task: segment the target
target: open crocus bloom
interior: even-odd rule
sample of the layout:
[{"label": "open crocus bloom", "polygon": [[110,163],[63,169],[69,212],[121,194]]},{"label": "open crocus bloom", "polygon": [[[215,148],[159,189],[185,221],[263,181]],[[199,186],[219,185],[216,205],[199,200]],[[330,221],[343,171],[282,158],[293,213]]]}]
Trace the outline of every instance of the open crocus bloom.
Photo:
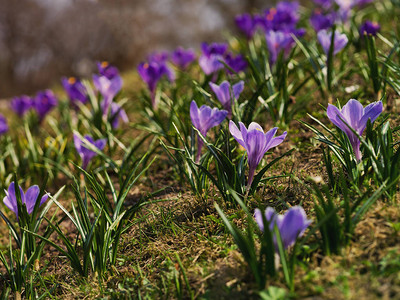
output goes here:
[{"label": "open crocus bloom", "polygon": [[278,128],[276,127],[265,133],[264,133],[263,129],[258,123],[252,122],[247,129],[243,123],[239,122],[240,131],[233,121],[230,121],[229,126],[229,130],[232,135],[240,145],[244,147],[247,152],[249,168],[248,188],[250,187],[253,180],[255,170],[263,157],[268,150],[280,144],[285,138],[288,132],[284,132],[281,136],[274,137],[276,132],[277,132]]},{"label": "open crocus bloom", "polygon": [[295,42],[290,32],[278,31],[268,30],[265,35],[268,48],[270,56],[269,59],[271,64],[275,64],[280,53],[283,51],[285,59],[286,57],[287,59],[292,49],[295,44]]},{"label": "open crocus bloom", "polygon": [[[200,131],[200,132],[204,137],[211,128],[220,124],[227,116],[228,112],[224,110],[220,110],[217,108],[212,108],[206,105],[204,105],[199,108],[194,100],[192,100],[190,108],[190,115],[193,126]],[[203,145],[203,140],[198,136],[198,150],[197,155],[196,162],[199,162],[201,155],[201,149]]]},{"label": "open crocus bloom", "polygon": [[360,141],[358,137],[349,127],[351,127],[357,134],[361,136],[366,127],[367,123],[369,119],[374,122],[383,110],[383,106],[381,101],[375,102],[370,104],[364,108],[360,102],[354,99],[350,99],[347,103],[340,111],[336,106],[329,104],[327,110],[327,115],[331,122],[341,129],[348,137],[351,144],[357,161],[360,162],[362,157],[360,150]]},{"label": "open crocus bloom", "polygon": [[[277,226],[279,231],[284,248],[286,249],[291,246],[296,242],[297,238],[302,236],[307,227],[309,226],[312,221],[307,219],[306,213],[302,207],[298,206],[294,206],[289,209],[284,215],[277,214],[274,208],[270,207],[267,207],[264,213],[265,214],[265,218],[268,223],[268,227],[271,232],[273,232],[275,224]],[[263,221],[262,212],[258,209],[256,209],[254,215],[256,221],[261,231],[264,231],[265,225]],[[275,235],[273,235],[273,238],[276,251],[278,250],[277,241]]]},{"label": "open crocus bloom", "polygon": [[100,139],[95,141],[91,136],[87,135],[85,135],[84,139],[81,139],[78,135],[74,134],[73,139],[74,137],[74,144],[77,151],[81,157],[82,159],[82,168],[86,170],[87,167],[90,161],[93,157],[97,155],[98,154],[94,151],[90,150],[85,144],[90,144],[100,150],[103,150],[106,144],[107,139]]},{"label": "open crocus bloom", "polygon": [[93,77],[93,82],[97,91],[99,91],[103,98],[103,105],[102,109],[103,113],[103,116],[107,116],[109,112],[111,104],[113,99],[122,88],[122,81],[121,76],[117,75],[111,78],[104,75],[98,75],[94,74]]},{"label": "open crocus bloom", "polygon": [[[331,46],[332,32],[328,32],[328,31],[324,29],[325,30],[320,30],[317,35],[318,40],[322,47],[326,55],[328,55]],[[334,40],[333,55],[335,55],[339,52],[347,45],[348,41],[348,39],[346,35],[339,32],[335,30],[334,36]]]},{"label": "open crocus bloom", "polygon": [[[40,192],[39,186],[35,185],[28,189],[25,194],[20,186],[19,186],[22,204],[25,204],[28,214],[32,214],[38,197]],[[5,190],[6,195],[3,199],[4,204],[11,210],[15,213],[18,219],[18,211],[17,200],[15,192],[15,184],[16,183],[12,182],[7,190]],[[48,194],[44,194],[40,200],[40,207],[48,198]]]}]

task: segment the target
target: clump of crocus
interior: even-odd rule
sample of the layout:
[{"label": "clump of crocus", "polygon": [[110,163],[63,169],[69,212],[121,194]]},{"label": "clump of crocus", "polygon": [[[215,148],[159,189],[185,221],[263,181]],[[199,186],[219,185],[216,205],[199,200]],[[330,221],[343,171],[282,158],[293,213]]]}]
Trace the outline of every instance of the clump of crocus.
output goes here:
[{"label": "clump of crocus", "polygon": [[272,30],[277,31],[281,31],[292,32],[296,27],[299,20],[299,16],[298,12],[299,10],[299,6],[298,2],[293,2],[283,1],[278,3],[276,7],[274,8],[267,9],[262,16],[258,17],[258,22],[261,27],[266,31]]},{"label": "clump of crocus", "polygon": [[105,62],[101,63],[98,63],[98,67],[100,75],[93,74],[93,81],[95,88],[99,91],[103,98],[101,108],[103,113],[103,117],[108,116],[111,104],[114,98],[122,88],[122,79],[116,67],[112,66]]},{"label": "clump of crocus", "polygon": [[54,94],[51,90],[47,90],[39,92],[38,92],[36,96],[33,100],[32,106],[36,111],[38,115],[39,119],[39,122],[42,122],[45,116],[56,106],[57,106],[58,101]]},{"label": "clump of crocus", "polygon": [[150,92],[150,96],[153,109],[157,108],[156,94],[156,90],[158,82],[160,81],[163,76],[166,76],[171,83],[175,80],[175,75],[174,73],[167,64],[165,59],[154,54],[150,56],[148,62],[143,62],[139,64],[138,68],[138,72],[142,79],[147,85]]},{"label": "clump of crocus", "polygon": [[232,86],[230,84],[228,81],[224,81],[218,86],[217,84],[210,82],[209,84],[211,88],[215,94],[217,98],[221,103],[223,107],[227,112],[228,110],[228,118],[232,118],[232,105],[234,101],[234,100],[238,99],[240,95],[244,88],[244,83],[245,82],[241,81],[237,83]]},{"label": "clump of crocus", "polygon": [[9,128],[6,118],[2,115],[0,113],[0,135],[2,135],[6,133],[7,131],[8,133]]},{"label": "clump of crocus", "polygon": [[90,135],[85,135],[83,140],[76,134],[74,134],[74,144],[77,151],[80,156],[81,156],[82,160],[82,168],[86,170],[89,163],[97,154],[96,152],[88,148],[87,144],[91,144],[91,145],[99,150],[103,150],[106,144],[106,139],[100,139],[95,141]]},{"label": "clump of crocus", "polygon": [[77,102],[83,103],[84,104],[88,101],[88,97],[86,88],[85,87],[79,79],[75,77],[71,77],[67,78],[65,77],[61,80],[63,88],[66,92],[68,97],[70,100],[73,107],[76,108],[77,106]]},{"label": "clump of crocus", "polygon": [[369,35],[376,36],[378,32],[379,32],[381,28],[379,24],[379,23],[376,22],[366,21],[361,25],[359,30],[361,35]]},{"label": "clump of crocus", "polygon": [[278,31],[268,30],[265,35],[268,48],[270,56],[269,59],[271,64],[275,63],[280,53],[283,52],[284,57],[287,59],[295,43],[290,33],[291,32]]},{"label": "clump of crocus", "polygon": [[[297,238],[301,237],[305,231],[312,221],[308,219],[305,212],[303,208],[299,206],[294,206],[289,209],[284,215],[277,214],[274,208],[270,207],[267,207],[264,213],[266,221],[268,222],[268,228],[272,233],[276,224],[279,231],[281,238],[283,246],[286,249],[291,246],[296,242]],[[264,231],[265,225],[263,221],[262,212],[258,209],[256,209],[254,215],[256,221],[261,231]],[[273,238],[276,252],[278,249],[277,240],[275,234],[273,234]]]},{"label": "clump of crocus", "polygon": [[232,135],[236,140],[247,152],[249,169],[248,188],[250,188],[253,180],[255,171],[258,165],[265,154],[268,150],[282,143],[287,134],[286,130],[281,136],[274,137],[276,132],[277,132],[278,128],[276,127],[265,133],[264,133],[263,129],[258,123],[252,122],[247,129],[243,123],[239,122],[240,131],[234,122],[230,120],[229,126],[229,130]]},{"label": "clump of crocus", "polygon": [[[318,40],[322,47],[326,55],[328,55],[331,46],[332,32],[328,32],[327,30],[320,30],[317,35]],[[335,55],[339,52],[347,45],[348,41],[348,39],[346,35],[339,32],[335,30],[334,37],[333,55]]]},{"label": "clump of crocus", "polygon": [[[220,110],[217,108],[212,108],[206,105],[204,105],[199,108],[193,99],[190,106],[190,115],[193,126],[200,131],[200,132],[204,137],[211,128],[220,124],[226,117],[228,113],[226,110]],[[201,150],[203,145],[203,140],[198,136],[198,150],[196,158],[196,162],[200,161],[201,154]]]},{"label": "clump of crocus", "polygon": [[[40,193],[40,188],[36,185],[32,186],[24,193],[23,189],[19,186],[20,193],[21,199],[22,204],[25,204],[28,214],[32,214]],[[8,191],[5,190],[6,195],[3,199],[4,204],[12,211],[15,213],[18,219],[18,212],[17,199],[15,191],[15,184],[13,181],[9,186]],[[41,197],[39,207],[48,199],[48,194],[46,194]]]},{"label": "clump of crocus", "polygon": [[381,113],[383,109],[382,101],[375,102],[370,104],[364,108],[360,102],[354,99],[350,99],[347,103],[340,111],[336,106],[329,104],[327,110],[327,115],[331,122],[343,131],[348,137],[353,149],[357,162],[361,162],[362,155],[360,149],[360,140],[356,134],[349,128],[352,128],[358,135],[362,135],[367,125],[368,119],[373,123]]},{"label": "clump of crocus", "polygon": [[179,47],[172,53],[171,57],[171,61],[177,66],[181,69],[184,70],[195,60],[196,60],[196,54],[194,50],[190,48],[191,49],[184,49],[183,47]]},{"label": "clump of crocus", "polygon": [[243,32],[246,36],[249,41],[254,35],[256,31],[258,23],[256,18],[255,18],[251,15],[249,13],[245,13],[235,17],[235,22],[240,31]]},{"label": "clump of crocus", "polygon": [[20,117],[23,117],[30,108],[31,110],[33,103],[33,101],[31,97],[24,95],[21,96],[13,98],[10,105],[12,110]]}]

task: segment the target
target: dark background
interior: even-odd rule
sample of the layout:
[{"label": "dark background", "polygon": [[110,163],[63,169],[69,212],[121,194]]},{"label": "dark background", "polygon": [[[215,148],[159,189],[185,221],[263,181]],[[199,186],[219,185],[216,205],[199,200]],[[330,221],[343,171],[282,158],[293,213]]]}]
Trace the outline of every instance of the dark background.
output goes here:
[{"label": "dark background", "polygon": [[107,60],[116,65],[122,70],[129,70],[135,68],[138,62],[144,59],[148,53],[157,50],[171,50],[180,45],[198,49],[201,41],[222,41],[224,31],[235,32],[234,16],[244,12],[257,12],[268,6],[268,1],[262,0],[144,0],[140,1],[122,0],[0,0],[0,98],[9,97],[25,93],[29,94],[47,87],[64,76],[74,75],[83,77],[88,76],[95,70],[95,61]]}]

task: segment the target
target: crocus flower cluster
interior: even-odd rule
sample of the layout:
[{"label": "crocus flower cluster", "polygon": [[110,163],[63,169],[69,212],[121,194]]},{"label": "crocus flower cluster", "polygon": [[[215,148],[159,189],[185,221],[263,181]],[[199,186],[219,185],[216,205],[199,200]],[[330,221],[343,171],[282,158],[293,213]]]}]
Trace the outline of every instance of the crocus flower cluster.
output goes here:
[{"label": "crocus flower cluster", "polygon": [[234,101],[234,100],[238,99],[240,95],[244,88],[244,83],[245,82],[241,81],[237,83],[232,86],[230,84],[228,81],[224,81],[219,85],[218,85],[212,82],[208,83],[225,110],[228,112],[228,118],[232,118],[232,105]]},{"label": "crocus flower cluster", "polygon": [[354,99],[350,99],[347,103],[340,111],[336,106],[329,104],[327,110],[327,115],[331,122],[343,131],[348,137],[353,149],[357,162],[361,162],[362,155],[360,149],[360,140],[356,134],[349,128],[352,128],[358,135],[362,135],[367,125],[368,120],[374,122],[381,113],[383,109],[382,101],[375,102],[370,104],[364,108],[360,102]]},{"label": "crocus flower cluster", "polygon": [[[228,113],[226,110],[220,110],[217,108],[212,108],[206,105],[204,105],[199,108],[193,99],[190,106],[190,115],[193,126],[200,131],[203,136],[206,136],[207,132],[212,128],[219,125],[226,117]],[[196,162],[200,161],[201,154],[201,150],[203,145],[203,140],[198,136],[198,150],[196,158]]]},{"label": "crocus flower cluster", "polygon": [[170,82],[174,82],[175,78],[175,74],[171,68],[167,64],[168,55],[164,53],[158,55],[154,54],[148,57],[148,62],[143,62],[139,64],[138,68],[138,72],[142,79],[147,85],[149,90],[153,108],[155,109],[157,108],[156,97],[156,91],[157,85],[163,76],[166,76]]},{"label": "crocus flower cluster", "polygon": [[70,78],[63,77],[61,81],[64,89],[67,94],[67,95],[71,102],[72,106],[72,107],[77,108],[77,103],[79,102],[83,104],[85,104],[88,100],[88,96],[87,91],[85,87],[79,79],[75,77],[68,77]]},{"label": "crocus flower cluster", "polygon": [[380,25],[376,22],[366,21],[361,25],[359,30],[361,35],[369,35],[376,36],[377,34],[380,30]]},{"label": "crocus flower cluster", "polygon": [[[270,207],[267,207],[264,213],[265,219],[268,223],[268,227],[271,232],[273,232],[275,225],[278,228],[284,248],[286,249],[294,244],[298,238],[302,236],[304,232],[311,223],[312,221],[308,219],[305,212],[303,208],[299,206],[294,206],[289,209],[284,215],[277,214],[274,208]],[[254,215],[256,221],[261,231],[264,231],[266,225],[263,221],[262,212],[258,209],[256,209]],[[273,235],[273,239],[276,252],[278,251],[277,239],[274,233]]]},{"label": "crocus flower cluster", "polygon": [[[20,185],[19,187],[21,199],[22,204],[25,204],[28,214],[32,214],[40,193],[40,189],[37,185],[31,186],[24,194],[24,192]],[[15,191],[15,183],[13,182],[8,186],[8,190],[9,191],[5,190],[6,195],[3,199],[4,204],[12,211],[13,211],[18,219],[18,212],[17,199]],[[47,200],[49,195],[46,194],[41,197],[39,207]]]},{"label": "crocus flower cluster", "polygon": [[84,136],[84,139],[82,139],[76,134],[75,133],[73,137],[74,139],[74,144],[77,151],[80,156],[81,156],[82,160],[82,168],[86,170],[89,163],[97,154],[96,152],[88,148],[86,145],[89,144],[100,150],[103,150],[106,144],[107,140],[105,139],[100,139],[95,141],[91,136],[87,135]]},{"label": "crocus flower cluster", "polygon": [[256,168],[267,151],[283,142],[288,132],[285,131],[282,135],[275,137],[278,128],[276,127],[265,133],[260,125],[254,122],[251,123],[248,128],[241,122],[239,123],[240,130],[233,121],[230,121],[229,126],[229,130],[232,135],[236,140],[247,152],[249,169],[248,188],[251,186]]},{"label": "crocus flower cluster", "polygon": [[247,66],[247,63],[241,55],[234,56],[233,54],[228,51],[228,45],[225,43],[211,43],[213,44],[202,43],[201,48],[202,53],[199,59],[199,64],[203,71],[206,75],[210,75],[224,68],[224,62],[232,69],[236,72],[239,72],[245,70]]},{"label": "crocus flower cluster", "polygon": [[[332,36],[332,32],[330,31],[324,30],[320,30],[317,35],[318,40],[322,47],[326,55],[328,56],[331,45]],[[346,46],[348,42],[348,38],[347,37],[344,33],[342,34],[335,30],[334,37],[333,55],[335,55],[339,52]]]},{"label": "crocus flower cluster", "polygon": [[11,103],[11,108],[18,116],[23,117],[24,114],[31,109],[33,109],[36,111],[39,118],[39,122],[42,122],[45,117],[58,103],[57,99],[54,94],[51,90],[44,90],[46,91],[41,91],[37,93],[36,97],[31,98],[31,97],[23,95],[24,96],[14,97]]},{"label": "crocus flower cluster", "polygon": [[8,133],[9,128],[6,118],[2,115],[0,113],[0,135],[2,135],[6,133],[7,131]]},{"label": "crocus flower cluster", "polygon": [[104,117],[108,116],[112,101],[121,89],[123,84],[121,76],[120,76],[117,68],[111,65],[107,62],[97,63],[99,74],[101,75],[93,74],[93,82],[96,89],[102,96],[103,100],[101,106]]}]

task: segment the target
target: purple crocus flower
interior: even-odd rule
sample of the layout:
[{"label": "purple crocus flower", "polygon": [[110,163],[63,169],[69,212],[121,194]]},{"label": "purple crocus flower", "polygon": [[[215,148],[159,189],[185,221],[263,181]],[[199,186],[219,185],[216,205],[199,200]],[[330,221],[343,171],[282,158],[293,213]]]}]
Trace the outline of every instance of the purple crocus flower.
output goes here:
[{"label": "purple crocus flower", "polygon": [[[226,110],[220,110],[216,108],[212,108],[206,105],[204,105],[199,108],[193,99],[190,106],[190,116],[193,126],[200,131],[200,132],[204,137],[211,128],[220,124],[226,117],[228,113]],[[196,159],[196,163],[200,161],[201,154],[201,150],[203,145],[203,140],[198,136],[198,150]]]},{"label": "purple crocus flower", "polygon": [[299,18],[298,12],[299,6],[298,2],[294,2],[282,1],[274,8],[267,9],[264,13],[264,15],[256,17],[257,22],[263,29],[266,32],[270,30],[279,31],[292,31],[296,26],[298,22]]},{"label": "purple crocus flower", "polygon": [[[332,35],[332,31],[328,32],[327,30],[320,30],[317,34],[318,41],[319,41],[326,55],[328,55],[330,50]],[[348,42],[348,37],[344,34],[342,34],[337,31],[335,31],[334,38],[334,46],[333,55],[335,55],[339,52],[346,46]]]},{"label": "purple crocus flower", "polygon": [[156,88],[158,83],[164,75],[166,76],[171,83],[175,80],[175,75],[173,71],[169,68],[165,62],[154,60],[147,63],[141,62],[138,67],[138,72],[142,79],[147,85],[150,92],[151,99],[153,108],[156,109],[157,105],[155,95],[156,97]]},{"label": "purple crocus flower", "polygon": [[6,118],[2,115],[0,113],[0,135],[2,135],[6,133],[7,131],[8,133],[9,128]]},{"label": "purple crocus flower", "polygon": [[310,22],[315,31],[318,32],[321,30],[331,28],[335,22],[336,17],[335,13],[329,13],[325,15],[320,11],[322,10],[316,9],[313,14],[310,18]]},{"label": "purple crocus flower", "polygon": [[58,102],[57,99],[51,90],[46,90],[44,91],[38,92],[36,97],[33,99],[33,103],[32,105],[33,107],[36,111],[39,117],[39,123],[40,121],[41,123],[44,118],[50,111],[52,109],[56,106]]},{"label": "purple crocus flower", "polygon": [[116,129],[119,127],[119,123],[121,119],[124,123],[130,122],[129,121],[128,117],[124,109],[117,103],[113,102],[111,105],[111,109],[110,118],[111,124],[114,129]]},{"label": "purple crocus flower", "polygon": [[381,29],[380,25],[376,22],[367,21],[363,23],[360,28],[360,34],[363,35],[369,35],[376,36],[376,35],[380,30]]},{"label": "purple crocus flower", "polygon": [[21,96],[13,98],[11,102],[11,108],[19,117],[23,117],[24,114],[31,108],[32,108],[33,102],[32,98],[28,96],[24,95]]},{"label": "purple crocus flower", "polygon": [[118,68],[114,67],[116,66],[111,65],[106,61],[102,61],[104,62],[97,62],[97,66],[98,68],[99,74],[106,77],[111,80],[112,79],[120,76],[119,73]]},{"label": "purple crocus flower", "polygon": [[270,54],[270,58],[269,59],[271,64],[275,63],[279,55],[283,50],[284,56],[286,59],[289,55],[295,43],[290,33],[289,32],[268,30],[265,35],[268,48]]},{"label": "purple crocus flower", "polygon": [[221,61],[225,61],[224,59],[226,52],[228,48],[228,45],[224,43],[211,43],[213,44],[202,43],[201,46],[202,55],[199,58],[199,64],[205,74],[209,75],[216,72],[225,67]]},{"label": "purple crocus flower", "polygon": [[114,98],[121,89],[122,87],[122,79],[118,74],[113,77],[109,78],[104,75],[99,75],[93,74],[93,81],[95,88],[99,91],[103,98],[102,106],[103,116],[107,116],[112,102]]},{"label": "purple crocus flower", "polygon": [[[283,246],[286,249],[291,246],[296,242],[297,238],[302,236],[304,232],[311,223],[313,221],[308,220],[305,212],[303,208],[299,206],[294,206],[289,209],[284,215],[277,214],[274,208],[270,207],[267,207],[264,213],[265,214],[265,218],[268,223],[270,232],[274,233],[273,232],[275,225],[276,225],[279,231],[281,238]],[[258,209],[256,209],[254,215],[256,221],[261,231],[264,231],[265,226],[263,221],[262,212]],[[276,252],[278,251],[278,247],[276,237],[273,233],[273,239]]]},{"label": "purple crocus flower", "polygon": [[287,134],[286,130],[281,136],[274,137],[276,132],[278,128],[276,127],[265,133],[264,133],[263,129],[258,123],[252,122],[247,129],[243,123],[239,122],[240,131],[234,122],[230,121],[229,125],[229,129],[231,134],[242,147],[244,147],[247,152],[249,168],[248,188],[251,186],[256,168],[267,151],[283,142]]},{"label": "purple crocus flower", "polygon": [[217,84],[210,82],[209,84],[211,88],[215,94],[217,98],[221,103],[223,107],[227,112],[228,110],[228,118],[232,118],[232,105],[235,99],[238,99],[240,95],[244,88],[244,83],[245,82],[241,81],[235,84],[231,87],[230,83],[228,81],[224,81],[218,86]]},{"label": "purple crocus flower", "polygon": [[370,119],[372,124],[381,113],[383,109],[382,101],[375,102],[370,104],[364,108],[360,102],[354,99],[350,99],[347,103],[340,111],[336,106],[329,104],[327,110],[327,115],[331,122],[343,131],[348,137],[353,149],[357,162],[361,162],[362,155],[360,151],[360,141],[357,135],[350,130],[349,126],[359,135],[361,136],[367,125],[368,120]]},{"label": "purple crocus flower", "polygon": [[74,139],[74,144],[77,151],[81,157],[82,159],[82,168],[86,170],[87,167],[90,161],[93,157],[97,155],[98,154],[94,151],[90,150],[86,145],[89,144],[93,145],[95,147],[100,150],[103,150],[106,144],[107,139],[101,139],[94,141],[94,139],[89,135],[85,135],[83,140],[76,134],[75,133],[73,137]]},{"label": "purple crocus flower", "polygon": [[[37,200],[40,193],[40,188],[36,185],[32,186],[24,193],[23,189],[19,185],[21,200],[22,204],[25,204],[28,214],[32,214]],[[13,182],[8,186],[8,190],[9,191],[5,190],[6,195],[3,199],[4,204],[12,211],[16,214],[18,220],[18,212],[17,199],[15,191],[15,183]],[[40,206],[47,200],[49,195],[45,193],[40,200]]]},{"label": "purple crocus flower", "polygon": [[257,27],[257,21],[250,15],[251,14],[245,13],[235,17],[235,22],[240,31],[243,32],[246,36],[249,41],[254,35],[256,31]]},{"label": "purple crocus flower", "polygon": [[[228,66],[235,72],[238,73],[245,70],[247,67],[247,63],[246,61],[241,54],[239,54],[236,56],[235,56],[231,53],[227,53],[225,57],[225,61]],[[230,69],[226,70],[230,73],[232,73]]]},{"label": "purple crocus flower", "polygon": [[196,54],[194,50],[190,48],[191,49],[185,49],[182,47],[178,47],[172,54],[171,59],[173,63],[181,69],[183,70],[187,68],[196,58]]},{"label": "purple crocus flower", "polygon": [[77,102],[86,103],[88,100],[87,90],[80,80],[74,77],[70,77],[68,78],[64,77],[63,79],[62,77],[62,83],[63,87],[67,94],[71,102],[73,107],[77,107]]}]

